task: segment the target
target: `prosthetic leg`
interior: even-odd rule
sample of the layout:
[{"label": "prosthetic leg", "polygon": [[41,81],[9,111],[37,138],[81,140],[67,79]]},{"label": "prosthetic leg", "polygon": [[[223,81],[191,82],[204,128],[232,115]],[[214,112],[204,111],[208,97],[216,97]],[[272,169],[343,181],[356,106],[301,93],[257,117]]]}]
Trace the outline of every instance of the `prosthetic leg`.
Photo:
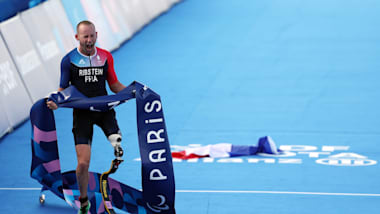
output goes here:
[{"label": "prosthetic leg", "polygon": [[121,145],[121,141],[122,139],[120,134],[113,134],[108,137],[108,139],[114,148],[114,153],[116,158],[112,161],[110,169],[106,172],[102,173],[100,177],[100,188],[105,208],[106,212],[109,214],[115,214],[116,212],[114,211],[110,197],[110,193],[108,183],[108,176],[111,174],[115,173],[118,168],[118,167],[123,160],[122,161],[123,151]]},{"label": "prosthetic leg", "polygon": [[114,148],[114,152],[116,159],[121,160],[122,160],[121,158],[123,155],[123,151],[121,145],[122,138],[120,134],[111,134],[108,138],[108,139],[113,147]]}]

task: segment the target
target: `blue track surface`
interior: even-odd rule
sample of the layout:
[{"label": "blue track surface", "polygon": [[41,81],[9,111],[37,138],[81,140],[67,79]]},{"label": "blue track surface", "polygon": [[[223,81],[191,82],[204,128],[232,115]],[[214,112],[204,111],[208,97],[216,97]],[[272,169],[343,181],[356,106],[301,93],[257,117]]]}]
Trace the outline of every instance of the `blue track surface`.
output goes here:
[{"label": "blue track surface", "polygon": [[[293,156],[281,157],[267,157],[257,156],[229,159],[201,159],[193,162],[183,161],[174,163],[177,193],[176,198],[176,209],[179,214],[195,213],[228,214],[232,213],[279,214],[310,213],[314,214],[359,213],[377,213],[380,202],[380,130],[380,92],[379,88],[380,70],[380,2],[372,0],[364,1],[239,0],[185,0],[149,25],[114,53],[116,71],[121,82],[128,84],[134,80],[144,83],[161,95],[170,142],[174,149],[192,144],[204,145],[225,142],[236,144],[256,144],[259,137],[270,135],[278,145],[304,145],[290,147]],[[38,202],[39,184],[29,176],[31,156],[30,145],[31,125],[27,122],[0,141],[0,189],[1,213],[76,213],[63,201],[48,192],[46,204],[41,207]],[[123,144],[126,151],[126,161],[113,177],[135,188],[141,188],[140,163],[134,159],[139,157],[136,132],[135,104],[127,103],[117,108],[117,115],[124,138]],[[76,161],[71,129],[71,109],[59,109],[56,114],[59,147],[62,171],[75,169]],[[95,132],[90,170],[100,172],[107,170],[113,156],[111,147],[98,127]]]}]

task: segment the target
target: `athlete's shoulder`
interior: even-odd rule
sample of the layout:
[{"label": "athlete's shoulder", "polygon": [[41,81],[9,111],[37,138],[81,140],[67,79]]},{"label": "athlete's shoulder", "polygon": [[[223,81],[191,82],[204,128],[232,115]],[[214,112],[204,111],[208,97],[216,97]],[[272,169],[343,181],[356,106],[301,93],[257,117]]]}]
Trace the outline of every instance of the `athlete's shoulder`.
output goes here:
[{"label": "athlete's shoulder", "polygon": [[96,46],[97,50],[97,54],[108,59],[108,60],[112,60],[113,58],[112,54],[107,50],[97,47]]},{"label": "athlete's shoulder", "polygon": [[76,53],[77,51],[75,47],[74,49],[73,49],[65,55],[63,56],[62,61],[63,62],[70,62],[73,57]]},{"label": "athlete's shoulder", "polygon": [[73,49],[64,56],[63,58],[70,58],[70,56],[77,54],[78,50],[77,52],[77,48],[75,48]]},{"label": "athlete's shoulder", "polygon": [[61,61],[61,63],[67,64],[67,63],[69,64],[71,60],[70,59],[73,54],[76,50],[77,49],[74,49],[72,50],[65,55],[63,57]]},{"label": "athlete's shoulder", "polygon": [[97,53],[110,54],[111,56],[111,54],[108,50],[97,47],[96,46],[97,52]]}]

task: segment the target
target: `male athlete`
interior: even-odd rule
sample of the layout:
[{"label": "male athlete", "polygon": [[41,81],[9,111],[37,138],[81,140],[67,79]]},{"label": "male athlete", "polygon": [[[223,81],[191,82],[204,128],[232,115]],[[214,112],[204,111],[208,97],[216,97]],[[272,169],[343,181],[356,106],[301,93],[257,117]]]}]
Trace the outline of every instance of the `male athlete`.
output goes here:
[{"label": "male athlete", "polygon": [[[93,97],[107,95],[106,86],[106,80],[112,92],[116,93],[126,88],[123,84],[119,82],[115,73],[114,68],[113,58],[110,52],[95,46],[97,35],[94,24],[88,21],[82,21],[77,25],[75,38],[79,41],[79,46],[64,56],[61,62],[61,72],[60,85],[58,91],[62,91],[70,85],[73,85],[83,94],[88,97]],[[73,109],[73,127],[72,131],[74,136],[77,159],[77,164],[76,173],[80,194],[79,198],[81,205],[78,214],[87,213],[91,206],[87,196],[88,179],[88,174],[91,152],[91,146],[93,134],[93,125],[96,124],[101,128],[111,143],[115,150],[115,156],[120,159],[123,154],[121,147],[121,134],[115,116],[115,111],[111,110],[106,112],[98,112],[86,110]],[[48,101],[47,106],[53,110],[59,108],[54,102]]]}]

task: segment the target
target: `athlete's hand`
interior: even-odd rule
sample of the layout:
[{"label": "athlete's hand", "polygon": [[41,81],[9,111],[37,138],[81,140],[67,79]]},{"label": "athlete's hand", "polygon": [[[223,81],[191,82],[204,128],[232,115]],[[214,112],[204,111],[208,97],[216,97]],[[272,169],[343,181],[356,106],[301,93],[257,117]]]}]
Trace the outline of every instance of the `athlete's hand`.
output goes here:
[{"label": "athlete's hand", "polygon": [[52,110],[56,110],[58,107],[56,103],[52,101],[47,101],[46,103],[48,108]]}]

